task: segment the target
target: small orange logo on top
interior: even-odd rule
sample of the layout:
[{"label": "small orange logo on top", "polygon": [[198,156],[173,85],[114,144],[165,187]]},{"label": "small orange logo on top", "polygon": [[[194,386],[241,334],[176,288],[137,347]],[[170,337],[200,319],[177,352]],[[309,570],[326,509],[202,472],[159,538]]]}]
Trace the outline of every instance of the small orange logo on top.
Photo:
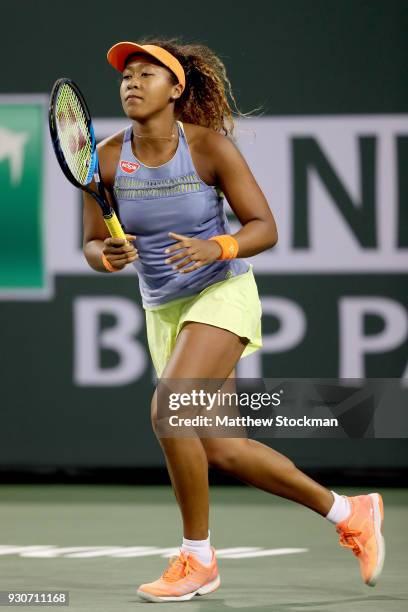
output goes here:
[{"label": "small orange logo on top", "polygon": [[136,162],[132,162],[123,160],[120,161],[120,166],[122,170],[123,171],[129,174],[133,173],[139,169],[140,168],[140,164]]}]

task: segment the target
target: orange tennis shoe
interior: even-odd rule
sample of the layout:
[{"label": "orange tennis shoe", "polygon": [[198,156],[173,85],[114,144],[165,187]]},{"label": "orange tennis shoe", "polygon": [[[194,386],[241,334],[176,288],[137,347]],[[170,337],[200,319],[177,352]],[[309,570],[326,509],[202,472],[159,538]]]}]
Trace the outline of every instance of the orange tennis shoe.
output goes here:
[{"label": "orange tennis shoe", "polygon": [[348,518],[336,525],[336,529],[340,536],[340,544],[351,549],[359,561],[361,575],[365,583],[369,586],[375,586],[376,582],[382,571],[385,554],[385,543],[381,531],[384,514],[382,496],[376,492],[371,494],[347,498],[350,504],[351,512]]},{"label": "orange tennis shoe", "polygon": [[208,594],[216,590],[220,585],[220,581],[215,553],[215,549],[211,547],[212,553],[212,558],[211,562],[208,566],[201,564],[195,556],[191,553],[187,554],[181,551],[179,555],[170,559],[168,567],[159,579],[151,583],[143,584],[138,589],[137,594],[144,600],[152,602],[177,601],[187,601],[198,595],[203,595]]}]

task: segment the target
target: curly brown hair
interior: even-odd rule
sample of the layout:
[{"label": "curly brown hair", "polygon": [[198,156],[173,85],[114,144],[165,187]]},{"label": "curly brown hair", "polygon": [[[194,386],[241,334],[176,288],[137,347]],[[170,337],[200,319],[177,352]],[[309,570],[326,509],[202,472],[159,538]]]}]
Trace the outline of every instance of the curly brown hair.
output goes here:
[{"label": "curly brown hair", "polygon": [[[210,128],[227,136],[233,137],[234,123],[233,114],[247,118],[251,113],[243,113],[238,109],[226,71],[225,65],[217,55],[207,46],[200,44],[182,44],[178,38],[164,39],[149,37],[142,40],[139,44],[152,44],[163,48],[175,56],[184,69],[186,78],[186,86],[181,96],[175,103],[175,116],[182,121]],[[232,109],[228,101],[228,94],[234,104],[235,110]],[[175,85],[178,81],[177,77],[171,73]]]}]

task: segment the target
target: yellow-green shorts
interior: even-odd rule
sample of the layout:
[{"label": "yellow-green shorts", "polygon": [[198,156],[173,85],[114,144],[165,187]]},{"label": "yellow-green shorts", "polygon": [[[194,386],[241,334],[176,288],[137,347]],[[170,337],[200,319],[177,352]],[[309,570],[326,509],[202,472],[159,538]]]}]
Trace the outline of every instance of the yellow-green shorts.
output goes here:
[{"label": "yellow-green shorts", "polygon": [[246,345],[241,357],[247,356],[262,347],[261,324],[262,309],[251,264],[247,272],[210,285],[197,294],[183,298],[176,299],[155,307],[145,307],[146,323],[148,344],[152,360],[158,377],[160,377],[173,351],[179,331],[185,321],[191,321],[200,322],[226,329],[249,341]]}]

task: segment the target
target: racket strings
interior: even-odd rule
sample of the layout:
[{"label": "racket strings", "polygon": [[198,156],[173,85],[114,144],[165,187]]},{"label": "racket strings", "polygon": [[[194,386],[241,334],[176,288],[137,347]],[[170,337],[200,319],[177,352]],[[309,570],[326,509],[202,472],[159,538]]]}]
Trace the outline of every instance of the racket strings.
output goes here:
[{"label": "racket strings", "polygon": [[59,142],[67,164],[75,179],[80,183],[84,185],[88,184],[92,178],[92,169],[91,167],[94,150],[94,141],[90,133],[88,126],[88,122],[83,110],[82,105],[76,94],[66,82],[60,89],[57,96],[55,116]]}]

